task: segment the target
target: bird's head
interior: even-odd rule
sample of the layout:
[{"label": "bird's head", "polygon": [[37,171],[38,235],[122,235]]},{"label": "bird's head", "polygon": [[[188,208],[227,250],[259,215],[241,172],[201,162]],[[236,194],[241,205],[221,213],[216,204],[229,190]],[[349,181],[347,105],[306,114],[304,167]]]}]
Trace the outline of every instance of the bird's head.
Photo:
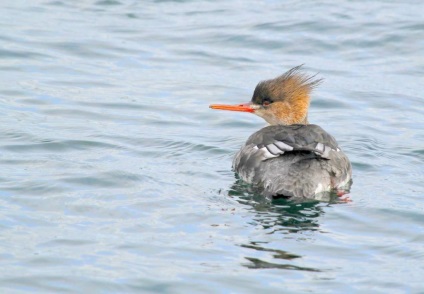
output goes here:
[{"label": "bird's head", "polygon": [[227,105],[211,104],[210,108],[215,109],[248,112],[254,113],[262,118],[272,125],[277,125],[308,124],[307,118],[310,99],[310,94],[313,88],[322,82],[322,79],[315,79],[315,75],[310,76],[301,71],[301,66],[296,66],[282,75],[270,80],[266,80],[259,83],[255,89],[251,101],[245,104],[233,105]]}]

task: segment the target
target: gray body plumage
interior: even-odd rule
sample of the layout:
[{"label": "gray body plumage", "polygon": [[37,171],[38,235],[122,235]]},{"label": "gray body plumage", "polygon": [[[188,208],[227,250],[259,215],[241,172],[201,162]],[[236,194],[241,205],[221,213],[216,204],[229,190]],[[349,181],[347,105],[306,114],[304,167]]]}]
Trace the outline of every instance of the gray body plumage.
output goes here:
[{"label": "gray body plumage", "polygon": [[322,200],[326,199],[329,194],[335,192],[343,193],[348,192],[351,184],[351,165],[347,157],[340,149],[335,139],[320,127],[316,125],[310,124],[308,125],[275,125],[266,127],[251,135],[245,144],[235,156],[233,162],[233,168],[244,181],[257,185],[263,189],[264,194],[271,196],[281,196]]}]

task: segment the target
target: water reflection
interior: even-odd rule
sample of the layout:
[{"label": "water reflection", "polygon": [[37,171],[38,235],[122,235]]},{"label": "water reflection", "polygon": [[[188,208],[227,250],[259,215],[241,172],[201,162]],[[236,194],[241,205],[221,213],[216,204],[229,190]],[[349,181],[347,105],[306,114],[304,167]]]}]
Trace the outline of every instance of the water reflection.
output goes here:
[{"label": "water reflection", "polygon": [[[270,268],[278,269],[295,270],[308,271],[319,272],[320,270],[314,268],[297,266],[292,264],[286,264],[276,263],[265,261],[255,257],[246,257],[244,258],[250,262],[244,265],[248,268],[255,269],[272,269]],[[258,251],[268,252],[272,253],[272,258],[279,260],[286,260],[290,261],[296,259],[301,258],[302,256],[290,253],[283,250],[266,248],[258,245],[262,243],[255,242],[251,242],[246,245],[241,245],[241,247],[246,248],[252,249]]]},{"label": "water reflection", "polygon": [[320,270],[318,269],[297,266],[289,264],[279,264],[268,262],[255,258],[246,257],[246,259],[250,261],[252,263],[244,265],[248,268],[255,269],[269,269],[273,268],[276,269],[297,270],[305,271],[320,272]]},{"label": "water reflection", "polygon": [[229,195],[243,205],[249,205],[255,213],[254,219],[266,229],[273,229],[273,232],[284,231],[287,233],[296,233],[300,231],[313,231],[317,230],[319,226],[318,221],[318,217],[325,212],[321,209],[328,204],[316,201],[301,202],[297,202],[287,199],[282,198],[276,199],[270,199],[261,195],[257,189],[239,179],[230,187]]},{"label": "water reflection", "polygon": [[[230,187],[229,196],[236,200],[241,204],[249,206],[254,214],[254,225],[261,225],[267,234],[296,234],[302,232],[311,232],[319,230],[319,217],[325,213],[323,208],[329,204],[316,201],[300,202],[295,202],[284,198],[276,199],[269,199],[260,194],[260,191],[239,179]],[[266,248],[267,242],[249,242],[251,243],[239,245],[242,247],[262,252],[269,252],[276,261],[285,259],[286,263],[276,263],[262,260],[256,257],[245,257],[249,262],[243,266],[254,269],[279,269],[309,271],[317,272],[321,270],[313,268],[297,266],[292,263],[303,256],[295,254],[280,249]]]}]

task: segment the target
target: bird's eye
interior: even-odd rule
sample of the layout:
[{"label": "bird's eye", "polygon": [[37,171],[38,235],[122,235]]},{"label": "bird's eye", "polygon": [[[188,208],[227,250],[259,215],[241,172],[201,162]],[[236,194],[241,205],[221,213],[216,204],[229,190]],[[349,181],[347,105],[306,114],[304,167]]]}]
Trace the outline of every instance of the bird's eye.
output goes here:
[{"label": "bird's eye", "polygon": [[272,102],[270,98],[266,97],[264,99],[263,97],[262,104],[263,106],[267,106],[271,104]]}]

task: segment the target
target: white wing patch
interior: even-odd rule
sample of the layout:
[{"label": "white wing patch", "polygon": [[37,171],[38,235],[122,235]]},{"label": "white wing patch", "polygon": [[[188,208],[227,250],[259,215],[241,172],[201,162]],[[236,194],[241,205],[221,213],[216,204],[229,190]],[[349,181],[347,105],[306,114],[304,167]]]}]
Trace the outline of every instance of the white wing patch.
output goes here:
[{"label": "white wing patch", "polygon": [[[275,142],[267,145],[260,148],[258,146],[254,146],[253,149],[258,152],[261,152],[261,160],[265,160],[277,157],[284,154],[286,152],[294,151],[294,147],[291,146],[281,141],[275,141]],[[329,159],[330,151],[340,152],[340,149],[338,148],[335,150],[328,146],[321,143],[317,143],[315,147],[315,151],[311,151],[317,155],[323,158]]]},{"label": "white wing patch", "polygon": [[321,143],[317,143],[317,144],[315,148],[317,151],[314,152],[315,154],[324,158],[329,159],[330,151],[340,152],[340,150],[337,146],[336,150],[335,150],[328,146]]},{"label": "white wing patch", "polygon": [[286,143],[279,141],[275,141],[274,143],[266,145],[258,150],[262,150],[263,154],[263,160],[265,160],[270,158],[274,158],[284,154],[287,151],[292,151],[294,148],[291,146],[286,144]]},{"label": "white wing patch", "polygon": [[256,152],[260,152],[260,157],[262,161],[265,160],[272,158],[278,157],[280,154],[273,155],[275,154],[273,154],[265,147],[260,148],[260,149],[256,146],[254,146],[253,149],[256,150],[258,151]]},{"label": "white wing patch", "polygon": [[276,146],[281,150],[286,151],[292,151],[293,149],[293,147],[284,143],[285,142],[279,141],[277,141],[273,144]]},{"label": "white wing patch", "polygon": [[271,154],[276,155],[284,154],[284,151],[280,150],[277,146],[273,144],[270,144],[266,146],[266,148]]}]

